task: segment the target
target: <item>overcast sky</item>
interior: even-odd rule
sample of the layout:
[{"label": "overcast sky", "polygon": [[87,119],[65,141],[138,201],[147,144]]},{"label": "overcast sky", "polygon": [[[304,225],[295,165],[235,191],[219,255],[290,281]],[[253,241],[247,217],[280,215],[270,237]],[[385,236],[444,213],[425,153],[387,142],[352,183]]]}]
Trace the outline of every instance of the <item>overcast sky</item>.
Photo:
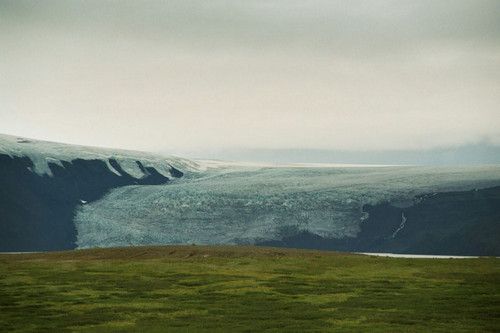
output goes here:
[{"label": "overcast sky", "polygon": [[500,144],[500,1],[462,0],[326,1],[219,0],[139,1],[0,1],[0,132],[63,142],[136,149],[177,152],[218,148],[405,149],[429,148],[484,142]]}]

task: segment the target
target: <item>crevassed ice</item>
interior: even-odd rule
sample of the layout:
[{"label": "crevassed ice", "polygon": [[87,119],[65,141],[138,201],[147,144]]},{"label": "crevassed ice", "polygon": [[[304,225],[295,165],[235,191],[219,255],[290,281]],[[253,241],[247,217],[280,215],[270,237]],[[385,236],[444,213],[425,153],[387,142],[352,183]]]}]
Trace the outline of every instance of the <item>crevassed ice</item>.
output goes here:
[{"label": "crevassed ice", "polygon": [[193,179],[180,180],[174,183],[160,186],[131,186],[115,189],[100,200],[80,207],[75,218],[78,235],[77,245],[81,247],[192,243],[201,244],[242,244],[280,238],[304,230],[326,237],[338,238],[357,235],[361,221],[367,217],[362,211],[363,204],[385,201],[411,201],[417,194],[454,190],[462,190],[500,185],[500,166],[449,168],[435,167],[333,168],[235,167],[208,169]]}]

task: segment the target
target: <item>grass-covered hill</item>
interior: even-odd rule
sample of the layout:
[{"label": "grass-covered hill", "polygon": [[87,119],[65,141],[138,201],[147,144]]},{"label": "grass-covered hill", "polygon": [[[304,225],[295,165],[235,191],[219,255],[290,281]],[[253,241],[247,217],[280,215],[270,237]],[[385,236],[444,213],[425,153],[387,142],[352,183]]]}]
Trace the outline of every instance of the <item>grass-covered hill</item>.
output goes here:
[{"label": "grass-covered hill", "polygon": [[11,332],[197,332],[201,331],[252,332],[495,332],[500,326],[500,261],[495,258],[461,259],[422,259],[388,258],[330,252],[252,247],[164,246],[98,249],[48,253],[0,255],[0,331]]}]

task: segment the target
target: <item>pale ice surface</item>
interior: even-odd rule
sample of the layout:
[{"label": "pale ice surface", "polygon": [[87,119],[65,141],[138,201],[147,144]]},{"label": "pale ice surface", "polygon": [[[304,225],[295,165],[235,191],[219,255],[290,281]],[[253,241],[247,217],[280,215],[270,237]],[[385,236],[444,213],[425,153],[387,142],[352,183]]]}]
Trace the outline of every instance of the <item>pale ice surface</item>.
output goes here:
[{"label": "pale ice surface", "polygon": [[40,175],[46,175],[53,176],[48,163],[53,163],[63,167],[62,161],[70,162],[75,159],[84,159],[88,160],[95,159],[101,160],[106,163],[107,167],[116,174],[121,175],[118,171],[111,166],[109,159],[115,159],[122,168],[126,172],[135,178],[141,178],[146,176],[135,161],[139,161],[146,167],[153,167],[161,174],[169,178],[172,178],[170,168],[172,166],[184,172],[197,172],[200,166],[195,162],[191,160],[173,156],[167,156],[135,151],[122,150],[63,144],[59,143],[29,139],[15,136],[0,134],[0,154],[5,154],[19,157],[24,156],[30,158],[34,165],[34,169],[32,171]]},{"label": "pale ice surface", "polygon": [[305,230],[324,237],[341,238],[347,236],[355,236],[359,231],[359,224],[368,217],[362,210],[363,204],[389,201],[397,205],[409,205],[418,194],[457,190],[466,190],[500,185],[500,166],[448,167],[391,166],[379,167],[314,167],[280,166],[199,161],[201,171],[191,178],[177,180],[169,184],[152,186],[128,186],[112,190],[102,199],[79,207],[75,220],[78,234],[77,243],[79,248],[155,244],[250,244],[264,240],[277,239]]}]

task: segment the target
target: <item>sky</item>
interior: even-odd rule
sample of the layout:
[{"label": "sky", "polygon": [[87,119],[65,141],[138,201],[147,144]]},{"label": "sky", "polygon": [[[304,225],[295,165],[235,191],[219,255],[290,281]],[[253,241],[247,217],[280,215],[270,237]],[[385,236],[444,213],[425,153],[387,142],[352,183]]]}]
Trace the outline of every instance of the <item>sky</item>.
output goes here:
[{"label": "sky", "polygon": [[177,153],[243,149],[387,150],[426,149],[482,143],[500,145],[500,1],[466,0],[295,1],[252,0],[84,1],[0,1],[0,133],[79,144]]}]

